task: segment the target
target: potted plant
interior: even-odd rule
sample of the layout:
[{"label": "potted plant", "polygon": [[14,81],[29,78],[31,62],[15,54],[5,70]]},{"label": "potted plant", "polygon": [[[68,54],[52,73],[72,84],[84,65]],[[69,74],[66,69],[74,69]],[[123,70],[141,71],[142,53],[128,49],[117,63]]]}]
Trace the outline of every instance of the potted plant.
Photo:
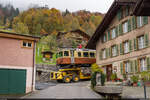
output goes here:
[{"label": "potted plant", "polygon": [[111,78],[112,82],[115,82],[117,79],[117,75],[118,74],[115,73],[111,74]]},{"label": "potted plant", "polygon": [[138,83],[139,77],[134,75],[131,77],[131,79],[133,82],[133,86],[137,86],[137,81]]},{"label": "potted plant", "polygon": [[142,72],[141,73],[141,78],[144,83],[146,86],[150,86],[150,72],[146,71]]}]

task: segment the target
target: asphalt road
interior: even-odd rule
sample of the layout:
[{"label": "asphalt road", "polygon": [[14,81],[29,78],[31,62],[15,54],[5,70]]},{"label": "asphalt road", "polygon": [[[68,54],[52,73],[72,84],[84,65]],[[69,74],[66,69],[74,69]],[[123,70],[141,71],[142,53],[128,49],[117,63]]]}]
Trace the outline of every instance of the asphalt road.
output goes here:
[{"label": "asphalt road", "polygon": [[87,99],[85,98],[90,99],[96,99],[103,98],[98,94],[94,92],[94,91],[90,89],[89,84],[90,86],[90,81],[80,81],[82,82],[75,83],[71,83],[65,84],[67,83],[61,83],[51,86],[47,87],[46,89],[40,90],[35,91],[35,92],[25,96],[25,97],[22,98],[43,98],[58,99]]}]

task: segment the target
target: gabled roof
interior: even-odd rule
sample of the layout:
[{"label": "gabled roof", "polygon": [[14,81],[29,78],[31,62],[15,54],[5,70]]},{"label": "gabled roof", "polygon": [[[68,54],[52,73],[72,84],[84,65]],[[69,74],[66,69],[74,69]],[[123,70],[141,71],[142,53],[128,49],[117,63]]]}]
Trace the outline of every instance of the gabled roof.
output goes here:
[{"label": "gabled roof", "polygon": [[36,36],[27,35],[14,33],[12,32],[8,32],[0,31],[0,37],[4,37],[17,39],[21,39],[22,40],[23,39],[28,40],[32,40],[33,42],[33,40],[37,41],[41,38],[40,37]]},{"label": "gabled roof", "polygon": [[101,23],[98,27],[93,35],[88,42],[88,45],[87,43],[86,48],[92,49],[96,49],[96,44],[100,37],[108,27],[111,22],[116,15],[118,10],[122,7],[120,6],[128,6],[135,5],[135,4],[137,0],[115,0],[112,4],[105,16]]},{"label": "gabled roof", "polygon": [[150,0],[138,0],[134,10],[133,13],[134,15],[141,16],[150,16],[150,10],[149,12],[150,8]]}]

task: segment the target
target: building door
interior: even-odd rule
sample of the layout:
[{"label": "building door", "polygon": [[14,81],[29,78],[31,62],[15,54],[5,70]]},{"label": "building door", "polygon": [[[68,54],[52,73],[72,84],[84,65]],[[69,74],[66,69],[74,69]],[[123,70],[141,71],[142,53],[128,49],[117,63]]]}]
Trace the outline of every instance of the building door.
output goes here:
[{"label": "building door", "polygon": [[0,69],[0,94],[21,94],[26,93],[26,70],[14,69]]},{"label": "building door", "polygon": [[112,80],[111,79],[112,69],[112,63],[111,65],[107,65],[106,68],[107,80],[108,81]]}]

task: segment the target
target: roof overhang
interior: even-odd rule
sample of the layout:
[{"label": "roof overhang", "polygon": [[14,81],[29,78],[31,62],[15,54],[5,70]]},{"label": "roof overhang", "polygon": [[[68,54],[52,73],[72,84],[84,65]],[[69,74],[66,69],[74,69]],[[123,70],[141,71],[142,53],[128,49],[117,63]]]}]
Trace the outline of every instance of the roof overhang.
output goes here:
[{"label": "roof overhang", "polygon": [[149,11],[150,7],[150,0],[138,0],[134,9],[133,14],[137,16],[150,16],[150,9]]},{"label": "roof overhang", "polygon": [[102,36],[105,31],[108,27],[111,22],[116,15],[118,10],[122,7],[120,6],[128,6],[135,5],[135,0],[115,0],[112,4],[108,11],[103,19],[101,23],[98,27],[93,35],[88,42],[88,45],[87,43],[86,48],[92,49],[96,49],[96,46],[97,42],[100,38],[100,36]]},{"label": "roof overhang", "polygon": [[0,37],[11,38],[15,39],[28,40],[35,41],[39,41],[40,37],[36,36],[26,35],[14,33],[6,32],[0,31]]}]

